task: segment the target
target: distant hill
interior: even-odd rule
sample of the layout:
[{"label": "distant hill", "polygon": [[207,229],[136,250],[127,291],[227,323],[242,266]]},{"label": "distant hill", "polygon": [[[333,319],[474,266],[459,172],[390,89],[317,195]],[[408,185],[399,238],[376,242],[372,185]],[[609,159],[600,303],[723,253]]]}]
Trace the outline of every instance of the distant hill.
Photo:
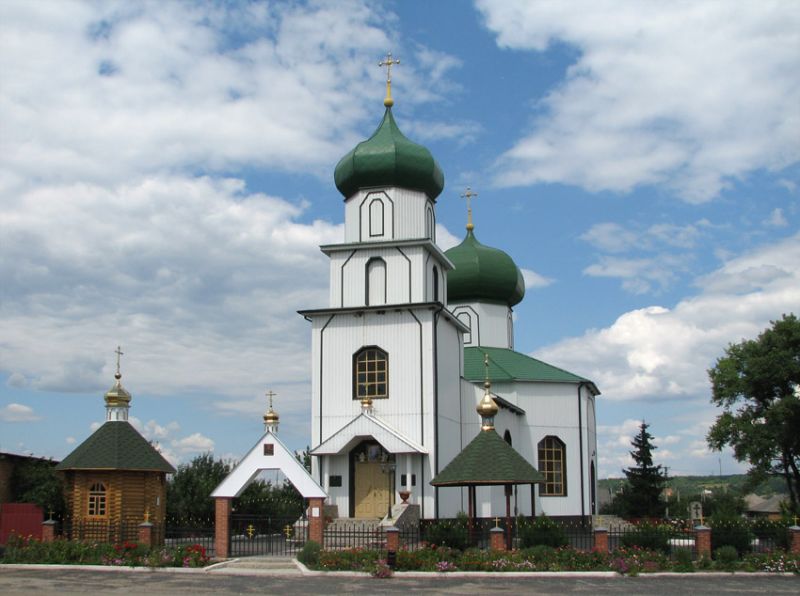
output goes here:
[{"label": "distant hill", "polygon": [[[714,492],[725,492],[732,491],[743,495],[748,476],[742,474],[735,475],[681,476],[669,477],[667,485],[677,495],[684,498],[695,495],[699,495],[704,490],[710,490]],[[762,496],[770,496],[784,493],[786,489],[785,482],[779,478],[772,478],[752,490],[745,492],[753,492]],[[601,493],[612,494],[618,490],[624,482],[624,477],[599,480],[598,487]]]}]

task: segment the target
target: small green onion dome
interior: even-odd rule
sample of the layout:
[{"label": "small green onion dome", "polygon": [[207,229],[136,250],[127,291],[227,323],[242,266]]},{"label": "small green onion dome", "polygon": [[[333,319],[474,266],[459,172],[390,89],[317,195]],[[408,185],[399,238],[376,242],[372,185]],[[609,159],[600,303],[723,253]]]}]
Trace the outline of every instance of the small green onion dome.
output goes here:
[{"label": "small green onion dome", "polygon": [[472,230],[468,230],[467,236],[461,244],[446,251],[446,255],[455,266],[453,271],[448,272],[447,281],[448,301],[483,301],[506,304],[511,307],[517,304],[523,299],[525,292],[524,280],[521,272],[509,255],[498,249],[482,245],[475,237]]},{"label": "small green onion dome", "polygon": [[337,188],[347,198],[364,188],[393,186],[423,191],[433,200],[442,192],[444,185],[444,174],[428,149],[407,139],[399,129],[392,115],[391,108],[387,108],[381,124],[370,138],[360,143],[339,161],[335,169],[334,177]]}]

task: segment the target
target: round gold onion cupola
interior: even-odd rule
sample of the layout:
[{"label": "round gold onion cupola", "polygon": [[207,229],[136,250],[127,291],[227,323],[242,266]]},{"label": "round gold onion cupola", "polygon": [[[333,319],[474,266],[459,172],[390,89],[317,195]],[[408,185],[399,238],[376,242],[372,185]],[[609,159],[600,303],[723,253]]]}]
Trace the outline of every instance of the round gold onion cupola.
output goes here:
[{"label": "round gold onion cupola", "polygon": [[115,379],[113,386],[105,393],[104,399],[107,407],[125,407],[129,406],[131,399],[131,394],[121,385],[120,357],[124,354],[121,350],[120,345],[115,352],[117,356]]},{"label": "round gold onion cupola", "polygon": [[484,361],[486,372],[486,379],[484,383],[485,392],[483,397],[476,407],[477,413],[481,416],[482,422],[482,430],[494,430],[494,418],[499,410],[498,406],[492,397],[490,389],[491,385],[489,378],[488,367],[488,354],[485,354]]},{"label": "round gold onion cupola", "polygon": [[266,394],[269,399],[269,407],[268,411],[264,414],[263,419],[266,429],[276,429],[278,425],[279,421],[279,417],[278,413],[274,411],[272,402],[273,398],[276,394],[270,390]]}]

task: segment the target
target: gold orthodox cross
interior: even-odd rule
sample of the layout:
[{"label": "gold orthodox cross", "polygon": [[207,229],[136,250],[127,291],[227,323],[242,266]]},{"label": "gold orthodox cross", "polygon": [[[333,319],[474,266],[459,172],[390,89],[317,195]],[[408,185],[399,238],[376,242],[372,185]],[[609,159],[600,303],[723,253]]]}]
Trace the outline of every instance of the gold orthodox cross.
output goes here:
[{"label": "gold orthodox cross", "polygon": [[466,229],[470,232],[474,227],[472,220],[471,199],[478,196],[478,193],[472,192],[471,187],[467,186],[465,193],[461,194],[461,198],[465,198],[467,203],[468,213],[468,221]]},{"label": "gold orthodox cross", "polygon": [[387,52],[386,60],[381,60],[378,64],[381,68],[385,66],[387,69],[387,77],[386,81],[387,87],[386,96],[384,100],[384,105],[390,108],[393,104],[393,100],[391,96],[391,69],[392,65],[400,65],[400,59],[394,59],[391,52]]},{"label": "gold orthodox cross", "polygon": [[119,345],[115,351],[116,356],[117,354],[116,365],[116,372],[119,376],[120,372],[120,358],[124,353],[120,350],[122,349]]},{"label": "gold orthodox cross", "polygon": [[287,539],[291,537],[293,530],[292,526],[288,524],[284,527],[283,531]]},{"label": "gold orthodox cross", "polygon": [[250,539],[252,539],[254,534],[255,529],[253,525],[249,524],[246,529],[247,534]]},{"label": "gold orthodox cross", "polygon": [[273,407],[273,398],[278,394],[274,393],[271,389],[265,394],[269,399],[269,407],[271,411]]}]

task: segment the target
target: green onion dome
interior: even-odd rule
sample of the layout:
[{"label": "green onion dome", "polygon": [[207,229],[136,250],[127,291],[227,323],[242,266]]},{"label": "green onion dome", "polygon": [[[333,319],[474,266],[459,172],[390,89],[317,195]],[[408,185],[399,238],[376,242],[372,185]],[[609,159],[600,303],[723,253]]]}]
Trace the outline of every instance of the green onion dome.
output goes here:
[{"label": "green onion dome", "polygon": [[391,108],[387,108],[381,124],[370,138],[360,143],[339,161],[335,169],[334,177],[337,188],[347,199],[361,189],[376,187],[389,187],[393,186],[423,191],[433,200],[442,192],[444,185],[444,174],[428,149],[407,139],[399,129],[392,115]]},{"label": "green onion dome", "polygon": [[448,302],[465,301],[483,301],[506,304],[510,307],[516,305],[523,299],[525,292],[524,280],[521,272],[509,255],[498,249],[482,245],[475,237],[471,228],[462,243],[446,251],[446,255],[455,266],[454,270],[448,272],[447,279]]}]

